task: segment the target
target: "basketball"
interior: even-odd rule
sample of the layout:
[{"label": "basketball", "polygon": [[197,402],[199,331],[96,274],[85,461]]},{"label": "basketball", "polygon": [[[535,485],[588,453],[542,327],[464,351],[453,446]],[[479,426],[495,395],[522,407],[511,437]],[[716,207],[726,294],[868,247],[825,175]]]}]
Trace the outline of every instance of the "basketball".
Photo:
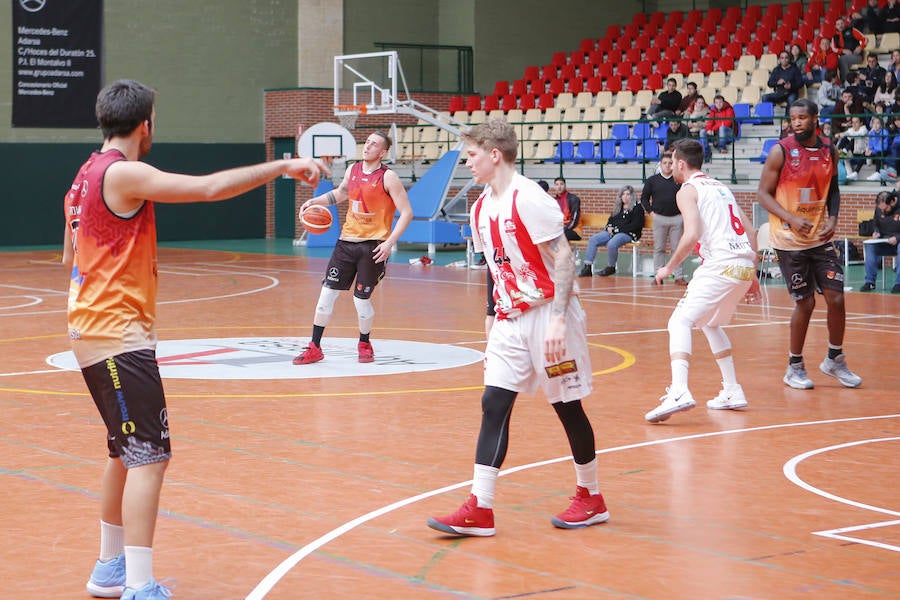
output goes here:
[{"label": "basketball", "polygon": [[299,216],[303,228],[310,234],[321,234],[327,232],[331,226],[333,221],[332,213],[328,208],[318,205],[311,205],[301,212]]}]

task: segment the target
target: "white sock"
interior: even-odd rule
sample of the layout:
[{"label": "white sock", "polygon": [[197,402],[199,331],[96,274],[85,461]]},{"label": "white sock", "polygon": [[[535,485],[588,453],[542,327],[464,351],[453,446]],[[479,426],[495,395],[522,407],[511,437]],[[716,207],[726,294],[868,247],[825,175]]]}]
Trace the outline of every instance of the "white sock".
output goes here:
[{"label": "white sock", "polygon": [[688,386],[689,361],[684,359],[671,359],[672,381],[669,391],[676,392],[687,390]]},{"label": "white sock", "polygon": [[153,552],[152,547],[125,546],[124,550],[126,558],[126,587],[134,589],[139,589],[145,586],[153,577]]},{"label": "white sock", "polygon": [[587,489],[591,495],[595,495],[599,493],[598,473],[597,466],[598,462],[596,458],[587,463],[582,465],[574,462],[576,471],[577,485]]},{"label": "white sock", "polygon": [[499,469],[485,465],[475,464],[474,469],[473,484],[471,493],[476,496],[477,501],[477,506],[483,508],[492,508],[494,503],[494,499],[496,484],[498,477]]},{"label": "white sock", "polygon": [[100,552],[99,559],[102,561],[108,561],[122,554],[124,550],[124,531],[122,526],[110,524],[100,520],[101,529],[100,540]]},{"label": "white sock", "polygon": [[733,357],[731,354],[725,357],[717,359],[717,363],[720,369],[722,376],[724,386],[732,386],[737,384],[736,376]]}]

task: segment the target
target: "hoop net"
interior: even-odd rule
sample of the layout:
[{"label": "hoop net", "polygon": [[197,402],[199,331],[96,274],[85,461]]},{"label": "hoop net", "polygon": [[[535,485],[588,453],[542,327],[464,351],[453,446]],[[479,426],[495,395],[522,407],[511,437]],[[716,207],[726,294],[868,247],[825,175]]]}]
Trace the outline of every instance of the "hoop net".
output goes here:
[{"label": "hoop net", "polygon": [[341,126],[347,129],[354,129],[358,118],[361,114],[364,115],[367,113],[367,104],[361,104],[357,105],[353,104],[342,104],[334,106],[334,112],[338,119]]}]

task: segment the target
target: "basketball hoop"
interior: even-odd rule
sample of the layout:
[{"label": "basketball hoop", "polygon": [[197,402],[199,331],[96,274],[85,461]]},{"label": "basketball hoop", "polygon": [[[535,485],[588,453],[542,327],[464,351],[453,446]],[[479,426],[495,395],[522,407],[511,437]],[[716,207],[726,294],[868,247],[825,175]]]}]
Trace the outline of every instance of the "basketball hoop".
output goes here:
[{"label": "basketball hoop", "polygon": [[354,129],[358,116],[367,114],[367,104],[340,104],[334,106],[334,114],[338,117],[340,125],[347,129]]}]

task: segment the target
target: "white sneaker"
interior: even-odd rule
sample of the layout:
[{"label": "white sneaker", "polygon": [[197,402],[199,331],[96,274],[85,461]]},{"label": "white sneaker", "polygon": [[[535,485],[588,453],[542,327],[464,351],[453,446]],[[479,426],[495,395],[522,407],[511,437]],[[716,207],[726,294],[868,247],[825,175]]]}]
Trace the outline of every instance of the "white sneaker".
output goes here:
[{"label": "white sneaker", "polygon": [[844,354],[840,354],[834,360],[826,357],[820,365],[820,370],[827,375],[837,378],[843,386],[853,388],[858,387],[862,382],[861,378],[848,369],[846,362],[846,358]]},{"label": "white sneaker", "polygon": [[858,178],[858,173],[855,171],[850,171],[847,175],[847,180],[850,181],[857,180]]},{"label": "white sneaker", "polygon": [[723,388],[715,398],[707,402],[707,408],[721,410],[736,409],[746,407],[748,403],[742,388],[739,384],[725,386],[723,383]]},{"label": "white sneaker", "polygon": [[878,181],[882,180],[881,173],[877,171],[866,177],[866,180],[871,181]]},{"label": "white sneaker", "polygon": [[686,389],[677,395],[673,395],[667,387],[666,389],[667,393],[660,398],[660,404],[654,409],[645,414],[645,419],[651,423],[656,423],[667,420],[673,414],[677,412],[686,411],[694,408],[696,404],[690,392]]},{"label": "white sneaker", "polygon": [[814,385],[812,380],[808,376],[803,362],[788,364],[787,370],[783,379],[784,383],[795,389],[813,389]]}]

